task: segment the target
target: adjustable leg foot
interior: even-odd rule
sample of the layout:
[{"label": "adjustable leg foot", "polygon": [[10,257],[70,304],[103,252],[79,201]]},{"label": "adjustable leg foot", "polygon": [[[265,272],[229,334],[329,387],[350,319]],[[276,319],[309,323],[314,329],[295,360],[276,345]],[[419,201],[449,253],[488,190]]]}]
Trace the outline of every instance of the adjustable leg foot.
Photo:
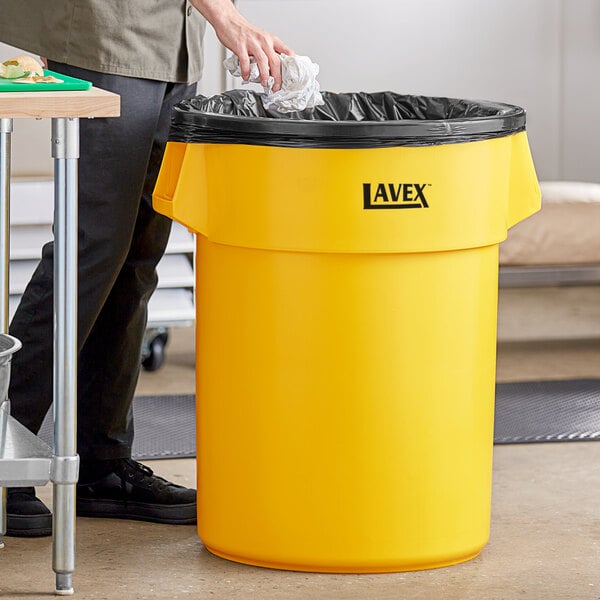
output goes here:
[{"label": "adjustable leg foot", "polygon": [[0,549],[4,548],[4,544],[3,539],[6,533],[7,529],[6,499],[6,488],[2,487],[0,490]]},{"label": "adjustable leg foot", "polygon": [[55,595],[63,596],[72,595],[74,594],[74,590],[72,586],[72,573],[56,573],[56,586]]}]

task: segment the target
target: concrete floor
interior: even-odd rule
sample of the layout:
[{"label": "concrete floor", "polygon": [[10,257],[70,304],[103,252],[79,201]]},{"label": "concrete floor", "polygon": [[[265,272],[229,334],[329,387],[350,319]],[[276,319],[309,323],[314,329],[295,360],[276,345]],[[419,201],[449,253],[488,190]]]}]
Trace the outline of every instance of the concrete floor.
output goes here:
[{"label": "concrete floor", "polygon": [[[377,575],[330,575],[278,571],[236,564],[213,556],[200,543],[194,527],[79,518],[77,522],[77,565],[74,577],[76,596],[83,599],[207,598],[229,600],[385,599],[428,600],[493,600],[536,599],[600,600],[600,442],[560,443],[495,446],[491,539],[479,557],[461,565],[423,572]],[[548,290],[506,290],[501,293],[499,317],[498,381],[600,377],[600,336],[593,337],[598,325],[595,312],[600,304],[600,290],[569,291],[566,307],[548,299]],[[29,540],[7,537],[5,550],[0,551],[0,598],[42,598],[52,596],[55,578],[51,570],[51,538]],[[172,329],[166,364],[156,373],[143,373],[137,390],[141,394],[194,392],[193,332],[189,329]],[[185,485],[195,485],[195,461],[181,460],[147,461],[159,473]],[[41,496],[50,503],[51,487],[38,488]],[[544,306],[546,318],[540,317],[540,306]]]}]

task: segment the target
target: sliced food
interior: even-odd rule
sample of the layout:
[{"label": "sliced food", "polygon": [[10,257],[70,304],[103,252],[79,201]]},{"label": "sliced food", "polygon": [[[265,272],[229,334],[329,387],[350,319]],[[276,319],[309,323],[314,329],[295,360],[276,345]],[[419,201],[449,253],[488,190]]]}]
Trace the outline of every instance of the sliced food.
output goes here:
[{"label": "sliced food", "polygon": [[23,77],[26,73],[22,66],[17,64],[13,64],[10,62],[5,63],[0,63],[0,77],[6,79],[15,79]]},{"label": "sliced food", "polygon": [[27,75],[29,76],[16,79],[12,83],[26,84],[45,83],[63,83],[63,80],[57,78],[49,75],[45,76],[33,75]]},{"label": "sliced food", "polygon": [[16,65],[21,67],[25,73],[30,73],[30,74],[43,76],[44,72],[42,64],[33,57],[29,55],[19,55],[5,62],[4,64],[9,65]]}]

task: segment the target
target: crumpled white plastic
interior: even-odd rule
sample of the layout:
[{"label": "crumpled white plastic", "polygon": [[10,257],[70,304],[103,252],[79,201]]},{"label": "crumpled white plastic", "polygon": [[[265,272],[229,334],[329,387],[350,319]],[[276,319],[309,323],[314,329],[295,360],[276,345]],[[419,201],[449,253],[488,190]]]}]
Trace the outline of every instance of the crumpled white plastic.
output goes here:
[{"label": "crumpled white plastic", "polygon": [[[274,109],[283,113],[298,111],[324,104],[320,90],[320,86],[316,78],[319,72],[319,66],[306,56],[280,54],[282,74],[282,85],[279,91],[273,93],[274,78],[270,75],[267,86],[263,86],[264,93],[263,102],[265,109]],[[223,62],[224,67],[235,77],[241,77],[239,60],[236,55],[232,55]],[[242,83],[260,83],[260,76],[258,66],[251,56],[250,73],[249,80]]]}]

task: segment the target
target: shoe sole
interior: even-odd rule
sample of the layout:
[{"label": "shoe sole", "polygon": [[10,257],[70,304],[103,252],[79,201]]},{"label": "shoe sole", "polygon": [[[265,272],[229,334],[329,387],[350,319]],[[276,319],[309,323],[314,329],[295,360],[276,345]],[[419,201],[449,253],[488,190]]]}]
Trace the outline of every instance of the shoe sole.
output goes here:
[{"label": "shoe sole", "polygon": [[52,515],[21,515],[7,514],[7,527],[6,536],[15,537],[43,537],[52,535]]},{"label": "shoe sole", "polygon": [[178,525],[190,525],[196,523],[196,503],[169,505],[134,502],[125,502],[114,500],[103,500],[78,498],[76,505],[77,516],[96,518],[108,518],[136,520]]}]

